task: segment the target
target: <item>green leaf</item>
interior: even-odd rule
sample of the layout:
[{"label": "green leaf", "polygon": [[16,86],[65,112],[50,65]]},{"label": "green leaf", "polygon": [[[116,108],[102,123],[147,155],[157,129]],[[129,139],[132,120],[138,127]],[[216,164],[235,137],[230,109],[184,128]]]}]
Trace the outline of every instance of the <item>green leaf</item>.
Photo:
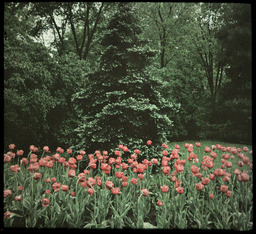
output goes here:
[{"label": "green leaf", "polygon": [[144,222],[143,224],[143,228],[150,229],[156,229],[157,227],[147,222]]}]

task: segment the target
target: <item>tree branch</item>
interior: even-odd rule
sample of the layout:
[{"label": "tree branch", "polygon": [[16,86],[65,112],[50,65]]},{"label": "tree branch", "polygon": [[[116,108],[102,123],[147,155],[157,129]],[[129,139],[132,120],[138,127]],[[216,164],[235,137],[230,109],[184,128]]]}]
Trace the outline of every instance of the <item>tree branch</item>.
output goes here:
[{"label": "tree branch", "polygon": [[68,16],[71,27],[72,33],[74,38],[76,49],[78,55],[80,55],[81,52],[80,51],[79,47],[76,33],[72,17],[72,7],[73,3],[71,2],[72,3],[68,3]]},{"label": "tree branch", "polygon": [[92,40],[93,36],[96,31],[97,26],[100,19],[101,14],[104,4],[104,2],[102,2],[101,6],[98,12],[97,17],[96,19],[92,30],[90,34],[89,31],[89,24],[87,24],[88,28],[88,38],[85,51],[83,57],[85,61],[88,55]]}]

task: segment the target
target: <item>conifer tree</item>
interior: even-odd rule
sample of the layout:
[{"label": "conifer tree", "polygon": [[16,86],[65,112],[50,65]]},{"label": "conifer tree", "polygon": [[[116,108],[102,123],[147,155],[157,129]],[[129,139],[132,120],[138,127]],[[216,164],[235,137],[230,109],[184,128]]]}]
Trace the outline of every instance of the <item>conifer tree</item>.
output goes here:
[{"label": "conifer tree", "polygon": [[86,146],[92,150],[107,150],[112,149],[119,144],[123,144],[137,146],[150,139],[156,142],[161,143],[170,132],[173,124],[169,116],[178,108],[176,105],[166,102],[160,93],[162,85],[157,78],[153,76],[147,68],[150,64],[154,53],[147,45],[147,41],[140,38],[141,31],[136,18],[134,3],[129,3],[119,2],[117,8],[117,12],[115,13],[107,26],[106,32],[102,39],[101,44],[104,48],[100,60],[100,65],[97,71],[89,75],[86,88],[82,90],[74,95],[74,100],[83,111],[83,118],[80,125],[76,130],[80,138],[77,148],[82,148]]}]

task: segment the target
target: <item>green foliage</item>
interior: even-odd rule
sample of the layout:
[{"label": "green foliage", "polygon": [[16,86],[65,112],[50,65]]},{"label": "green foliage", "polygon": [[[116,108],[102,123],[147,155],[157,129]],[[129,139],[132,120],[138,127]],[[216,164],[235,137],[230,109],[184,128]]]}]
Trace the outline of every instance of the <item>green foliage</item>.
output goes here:
[{"label": "green foliage", "polygon": [[[11,31],[9,30],[14,23],[13,21],[6,21],[6,29],[12,37],[8,37],[5,42],[4,53],[5,58],[4,69],[4,97],[5,101],[4,110],[4,120],[5,142],[14,142],[21,147],[30,144],[58,144],[70,145],[72,140],[67,136],[71,136],[76,125],[78,113],[71,103],[71,95],[77,91],[82,82],[82,78],[85,72],[83,61],[80,61],[77,56],[71,53],[61,57],[50,57],[50,51],[39,43],[33,42],[28,35],[22,40],[18,34],[25,33],[21,30],[28,30],[25,26],[22,28],[14,27]],[[6,7],[6,18],[10,13],[10,9]],[[17,11],[15,17],[19,19]]]},{"label": "green foliage", "polygon": [[119,4],[119,10],[110,21],[107,27],[108,32],[102,40],[102,44],[106,49],[102,52],[100,67],[95,73],[89,74],[88,79],[87,87],[76,95],[75,100],[86,116],[86,122],[77,128],[82,139],[87,139],[86,146],[94,148],[98,147],[107,149],[130,138],[140,140],[151,139],[155,141],[160,141],[170,134],[170,130],[173,125],[169,115],[174,109],[174,104],[169,103],[162,97],[160,92],[162,85],[149,71],[146,72],[145,68],[153,54],[147,47],[143,47],[146,41],[140,40],[138,36],[141,31],[136,22],[135,13],[131,4],[126,3],[124,4]]},{"label": "green foliage", "polygon": [[138,2],[125,4],[101,2],[53,2],[49,3],[37,2],[5,2],[4,7],[4,132],[5,142],[14,142],[18,145],[36,144],[85,147],[104,148],[117,142],[128,144],[132,142],[139,146],[147,139],[158,141],[183,139],[210,138],[223,139],[233,141],[252,142],[252,93],[251,13],[250,4],[224,3],[190,3]]}]

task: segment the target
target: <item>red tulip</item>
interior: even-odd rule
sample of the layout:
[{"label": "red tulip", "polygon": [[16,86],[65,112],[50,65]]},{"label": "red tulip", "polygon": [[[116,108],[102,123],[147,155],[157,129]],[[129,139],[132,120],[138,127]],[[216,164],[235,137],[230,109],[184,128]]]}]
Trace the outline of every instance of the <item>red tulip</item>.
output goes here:
[{"label": "red tulip", "polygon": [[87,183],[88,187],[93,187],[96,183],[95,179],[91,177],[89,177]]},{"label": "red tulip", "polygon": [[211,151],[210,147],[205,147],[204,152],[207,153],[211,152]]},{"label": "red tulip", "polygon": [[135,160],[137,159],[137,154],[133,153],[135,154],[131,154],[131,158]]},{"label": "red tulip", "polygon": [[65,162],[65,158],[61,157],[60,157],[58,161],[61,165],[62,164]]},{"label": "red tulip", "polygon": [[201,144],[200,142],[196,142],[196,144],[195,144],[198,148],[199,146],[200,148]]},{"label": "red tulip", "polygon": [[[10,162],[12,158],[12,157],[6,154],[4,154],[4,163]],[[20,159],[20,161],[21,161],[21,160]]]},{"label": "red tulip", "polygon": [[158,160],[156,158],[152,158],[151,160],[152,164],[158,165],[156,164],[158,164]]},{"label": "red tulip", "polygon": [[129,150],[127,146],[124,146],[123,149],[124,152],[129,152]]},{"label": "red tulip", "polygon": [[114,185],[112,181],[106,181],[105,183],[105,187],[109,190],[111,190],[112,189]]},{"label": "red tulip", "polygon": [[21,201],[22,200],[21,195],[17,195],[19,196],[15,196],[14,199],[16,201]]},{"label": "red tulip", "polygon": [[123,170],[127,170],[129,166],[128,164],[123,162],[122,164],[122,168]]},{"label": "red tulip", "polygon": [[60,183],[54,183],[52,186],[52,187],[54,191],[58,191],[60,189],[61,185]]},{"label": "red tulip", "polygon": [[4,198],[8,196],[11,196],[13,194],[11,190],[7,189],[9,190],[4,190]]},{"label": "red tulip", "polygon": [[172,176],[172,181],[175,182],[177,181],[177,177],[176,176]]},{"label": "red tulip", "polygon": [[65,150],[60,147],[57,147],[56,152],[61,153],[65,152],[63,151]]},{"label": "red tulip", "polygon": [[167,156],[168,155],[168,151],[164,150],[163,149],[162,154],[163,156]]},{"label": "red tulip", "polygon": [[118,187],[114,187],[116,188],[111,189],[111,191],[114,195],[122,193],[120,191],[120,188]]},{"label": "red tulip", "polygon": [[11,165],[10,168],[11,171],[16,173],[21,169],[18,164],[14,165]]},{"label": "red tulip", "polygon": [[73,198],[75,196],[75,192],[71,192],[70,194]]},{"label": "red tulip", "polygon": [[123,148],[123,145],[121,144],[119,144],[118,148],[121,149]]},{"label": "red tulip", "polygon": [[22,156],[24,153],[24,151],[22,150],[17,150],[16,155],[18,156]]},{"label": "red tulip", "polygon": [[82,155],[77,155],[76,158],[77,161],[82,161],[83,157]]},{"label": "red tulip", "polygon": [[9,147],[9,149],[13,150],[15,147],[15,145],[14,144],[10,144]]},{"label": "red tulip", "polygon": [[214,174],[210,174],[209,176],[210,180],[215,180],[216,176]]},{"label": "red tulip", "polygon": [[228,182],[230,179],[230,177],[228,176],[224,176],[222,180],[225,182]]},{"label": "red tulip", "polygon": [[138,174],[138,177],[141,181],[144,177],[144,174]]},{"label": "red tulip", "polygon": [[168,161],[166,160],[162,160],[162,163],[161,163],[163,167],[168,166]]},{"label": "red tulip", "polygon": [[152,143],[151,139],[150,141],[149,139],[147,142],[147,145],[151,145]]},{"label": "red tulip", "polygon": [[157,206],[163,206],[163,202],[159,200],[157,202]]},{"label": "red tulip", "polygon": [[92,195],[94,192],[93,188],[88,188],[88,190],[87,191],[90,196],[92,196]]},{"label": "red tulip", "polygon": [[226,185],[221,185],[220,187],[220,191],[224,193],[226,193],[228,190],[228,186]]},{"label": "red tulip", "polygon": [[141,192],[143,196],[147,196],[148,198],[149,194],[149,190],[147,189],[142,189]]},{"label": "red tulip", "polygon": [[164,166],[162,172],[166,175],[168,175],[170,171],[170,167],[169,166],[165,166],[165,168]]},{"label": "red tulip", "polygon": [[38,148],[33,145],[30,146],[30,151],[34,152],[34,153],[38,151]]},{"label": "red tulip", "polygon": [[161,185],[161,190],[163,193],[167,193],[169,191],[169,187],[165,185],[163,185],[162,187]]},{"label": "red tulip", "polygon": [[[114,163],[115,163],[115,158],[111,158],[113,157],[109,158],[108,162],[110,166],[111,165]],[[102,166],[102,165],[101,164],[101,166]]]},{"label": "red tulip", "polygon": [[225,193],[226,198],[227,197],[231,197],[231,191],[229,190],[228,189]]},{"label": "red tulip", "polygon": [[45,179],[46,183],[50,183],[51,181],[51,179],[49,178],[47,178]]},{"label": "red tulip", "polygon": [[122,178],[122,177],[124,173],[122,172],[118,172],[120,171],[116,172],[115,173],[117,178]]},{"label": "red tulip", "polygon": [[47,194],[51,193],[50,192],[50,189],[48,189],[44,192]]},{"label": "red tulip", "polygon": [[177,164],[175,162],[174,166],[176,170],[178,173],[182,173],[184,170],[184,169],[183,165]]},{"label": "red tulip", "polygon": [[6,211],[4,214],[4,218],[7,219],[11,217],[12,213],[10,211]]},{"label": "red tulip", "polygon": [[76,175],[75,170],[71,169],[69,169],[68,173],[68,177],[72,178],[73,177]]},{"label": "red tulip", "polygon": [[137,173],[143,173],[145,169],[145,165],[141,163],[140,162],[137,166]]},{"label": "red tulip", "polygon": [[136,185],[137,183],[137,179],[135,178],[133,178],[129,181],[133,184]]},{"label": "red tulip", "polygon": [[243,173],[240,174],[241,178],[243,182],[249,181],[249,175],[248,174],[243,172]]},{"label": "red tulip", "polygon": [[126,187],[128,184],[126,181],[122,181],[122,187]]},{"label": "red tulip", "polygon": [[77,160],[74,158],[69,158],[68,163],[71,165],[75,164]]},{"label": "red tulip", "polygon": [[44,199],[43,197],[41,201],[43,206],[45,207],[49,206],[49,199],[45,198]]},{"label": "red tulip", "polygon": [[40,180],[42,176],[42,174],[38,173],[34,173],[33,178],[36,180]]},{"label": "red tulip", "polygon": [[200,191],[204,188],[204,185],[200,183],[196,183],[196,188],[199,192]]},{"label": "red tulip", "polygon": [[84,150],[81,150],[80,153],[80,155],[84,156],[86,153]]},{"label": "red tulip", "polygon": [[228,161],[227,160],[224,164],[227,168],[231,168],[232,166],[232,162]]},{"label": "red tulip", "polygon": [[72,149],[67,149],[67,153],[70,154],[72,154]]},{"label": "red tulip", "polygon": [[235,169],[235,171],[233,173],[237,175],[238,175],[242,172],[238,169]]},{"label": "red tulip", "polygon": [[193,165],[192,164],[191,169],[192,173],[195,174],[199,172],[199,168],[197,166]]},{"label": "red tulip", "polygon": [[221,151],[224,152],[226,152],[227,149],[225,147],[221,147]]},{"label": "red tulip", "polygon": [[167,149],[168,147],[169,146],[165,143],[163,143],[162,146],[163,148]]},{"label": "red tulip", "polygon": [[249,149],[245,146],[244,148],[243,146],[243,151],[246,152],[248,152]]},{"label": "red tulip", "polygon": [[225,174],[225,170],[223,169],[219,169],[219,173],[218,171],[219,176],[223,176]]},{"label": "red tulip", "polygon": [[184,188],[182,187],[178,187],[176,188],[175,188],[178,194],[183,194],[184,190]]},{"label": "red tulip", "polygon": [[138,154],[137,155],[141,153],[141,151],[137,149],[136,150],[135,148],[134,153]]},{"label": "red tulip", "polygon": [[209,184],[210,180],[209,178],[205,177],[206,178],[202,178],[202,184],[205,185]]},{"label": "red tulip", "polygon": [[49,147],[48,146],[44,146],[43,149],[47,154],[49,151]]},{"label": "red tulip", "polygon": [[65,192],[69,191],[69,186],[67,185],[62,185],[61,187],[62,191],[67,191]]}]

